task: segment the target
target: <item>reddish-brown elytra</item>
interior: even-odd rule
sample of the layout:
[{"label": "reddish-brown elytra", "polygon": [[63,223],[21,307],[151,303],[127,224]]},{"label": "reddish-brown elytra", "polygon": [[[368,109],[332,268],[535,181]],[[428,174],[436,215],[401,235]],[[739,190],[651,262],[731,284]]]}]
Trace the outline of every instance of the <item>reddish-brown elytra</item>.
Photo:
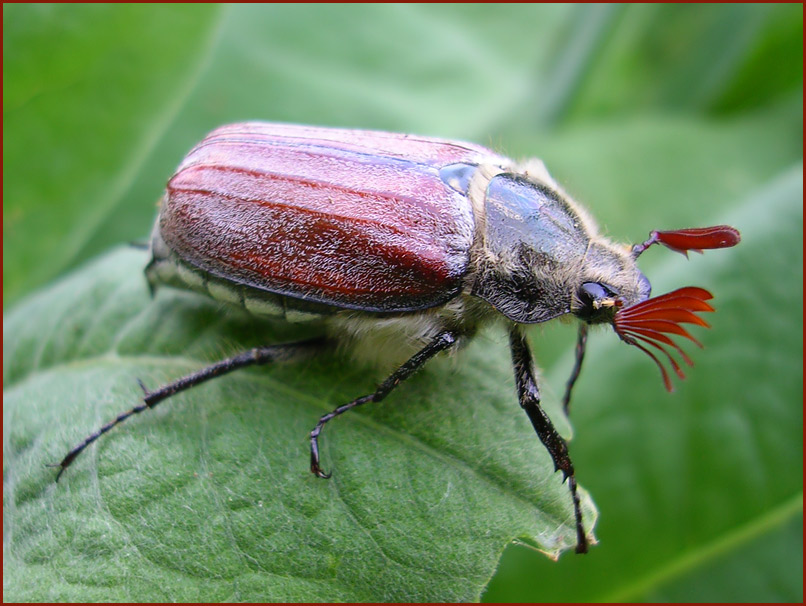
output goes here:
[{"label": "reddish-brown elytra", "polygon": [[323,415],[311,433],[311,471],[320,477],[330,477],[321,469],[318,440],[322,427],[333,418],[366,402],[378,402],[437,353],[461,347],[485,324],[500,318],[507,327],[519,401],[571,490],[578,552],[586,552],[589,544],[567,447],[542,409],[532,356],[523,330],[528,325],[571,314],[581,320],[574,367],[563,401],[566,412],[585,352],[588,325],[610,323],[622,340],[646,352],[660,368],[666,389],[672,389],[668,371],[646,344],[662,352],[680,379],[684,374],[669,348],[691,366],[691,358],[667,335],[678,335],[698,343],[681,324],[708,325],[695,314],[712,311],[709,291],[691,286],[650,299],[650,283],[635,265],[639,255],[656,242],[682,253],[735,246],[740,234],[729,226],[651,232],[649,240],[632,247],[615,244],[599,235],[590,216],[561,189],[538,159],[519,164],[475,144],[393,133],[253,122],[224,126],[212,132],[187,155],[169,182],[153,232],[147,277],[152,290],[161,285],[190,289],[261,315],[292,321],[319,321],[323,336],[305,341],[255,348],[144,394],[143,402],[91,434],[59,463],[59,476],[86,447],[122,421],[183,390],[239,368],[300,357],[338,342],[349,344],[358,354],[398,366],[376,390]]}]

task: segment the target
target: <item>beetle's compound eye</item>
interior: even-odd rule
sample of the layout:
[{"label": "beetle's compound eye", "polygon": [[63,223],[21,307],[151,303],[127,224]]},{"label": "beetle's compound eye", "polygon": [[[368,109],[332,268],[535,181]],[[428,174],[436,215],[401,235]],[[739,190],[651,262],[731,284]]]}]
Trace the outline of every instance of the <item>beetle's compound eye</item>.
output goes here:
[{"label": "beetle's compound eye", "polygon": [[575,313],[581,319],[589,322],[603,319],[607,315],[605,311],[617,305],[617,294],[605,285],[595,282],[584,282],[577,293],[582,306]]},{"label": "beetle's compound eye", "polygon": [[608,291],[602,284],[591,282],[582,283],[580,290],[580,296],[586,304],[592,304],[597,301],[599,301],[608,297]]}]

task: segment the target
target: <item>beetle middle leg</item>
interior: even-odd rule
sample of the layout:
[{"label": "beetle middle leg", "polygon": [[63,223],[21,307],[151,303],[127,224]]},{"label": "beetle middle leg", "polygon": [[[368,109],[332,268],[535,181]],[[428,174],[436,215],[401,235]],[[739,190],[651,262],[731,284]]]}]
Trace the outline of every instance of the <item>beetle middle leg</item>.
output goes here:
[{"label": "beetle middle leg", "polygon": [[584,553],[588,552],[588,541],[583,527],[581,509],[574,472],[574,468],[569,456],[566,442],[557,432],[548,416],[540,405],[540,396],[534,372],[533,358],[524,334],[516,326],[510,330],[510,344],[516,384],[521,407],[525,410],[539,438],[551,456],[556,470],[562,471],[564,478],[568,483],[572,498],[575,517],[577,540],[576,553]]},{"label": "beetle middle leg", "polygon": [[403,381],[412,375],[430,359],[437,354],[455,345],[458,340],[458,334],[447,330],[440,333],[427,345],[401,366],[385,380],[381,384],[374,393],[360,397],[331,411],[321,417],[315,428],[310,432],[311,446],[311,460],[310,464],[312,473],[321,478],[329,478],[332,474],[323,471],[320,465],[318,438],[325,424],[334,418],[350,410],[368,402],[379,402]]},{"label": "beetle middle leg", "polygon": [[214,378],[248,366],[261,365],[292,360],[317,351],[326,346],[328,340],[324,337],[317,337],[308,340],[262,347],[256,347],[211,365],[152,391],[148,390],[138,379],[144,395],[141,403],[116,417],[86,438],[69,452],[60,462],[51,466],[60,468],[56,477],[56,481],[82,451],[110,430],[130,417],[152,408],[169,397]]}]

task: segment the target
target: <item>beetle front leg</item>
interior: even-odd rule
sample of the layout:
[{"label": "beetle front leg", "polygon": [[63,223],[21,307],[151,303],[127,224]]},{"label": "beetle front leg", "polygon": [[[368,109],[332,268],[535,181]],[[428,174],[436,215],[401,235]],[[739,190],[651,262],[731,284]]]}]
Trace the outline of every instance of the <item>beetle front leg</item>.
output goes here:
[{"label": "beetle front leg", "polygon": [[566,389],[562,403],[565,414],[569,417],[570,411],[570,401],[573,388],[579,376],[584,358],[586,349],[588,330],[588,325],[582,321],[579,325],[577,343],[575,349],[575,364],[572,370],[571,376],[567,382]]},{"label": "beetle front leg", "polygon": [[576,526],[577,541],[576,552],[585,554],[588,550],[588,540],[583,526],[581,509],[574,472],[574,468],[569,456],[566,442],[557,432],[548,416],[540,405],[540,395],[534,372],[533,358],[524,334],[517,326],[510,329],[510,344],[516,384],[521,407],[525,410],[539,438],[553,459],[555,470],[561,470],[569,486],[573,502]]},{"label": "beetle front leg", "polygon": [[451,331],[442,331],[432,341],[401,366],[384,381],[374,393],[356,399],[351,402],[341,406],[322,416],[314,429],[310,432],[311,446],[311,472],[321,478],[329,478],[332,474],[323,471],[320,465],[318,438],[325,424],[334,418],[350,410],[368,402],[379,402],[403,381],[413,374],[430,359],[440,352],[454,346],[458,340],[458,334]]}]

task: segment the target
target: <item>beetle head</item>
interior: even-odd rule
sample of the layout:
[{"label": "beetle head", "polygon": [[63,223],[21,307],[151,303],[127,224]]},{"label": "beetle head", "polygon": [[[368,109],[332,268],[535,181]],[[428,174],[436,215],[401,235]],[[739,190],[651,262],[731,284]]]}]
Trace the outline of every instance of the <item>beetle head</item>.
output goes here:
[{"label": "beetle head", "polygon": [[727,226],[651,232],[649,240],[631,247],[618,246],[595,234],[595,228],[585,212],[551,184],[523,174],[501,173],[489,180],[484,203],[485,228],[481,253],[476,261],[478,272],[472,292],[512,321],[525,324],[538,323],[570,313],[587,324],[611,323],[621,339],[645,352],[660,368],[665,386],[671,391],[670,375],[660,361],[665,357],[678,377],[684,376],[680,365],[667,348],[675,352],[690,366],[692,361],[668,335],[682,336],[700,345],[681,325],[686,323],[708,326],[696,313],[714,311],[707,301],[713,297],[705,289],[690,287],[652,298],[650,282],[637,267],[637,257],[654,244],[661,244],[681,254],[734,246],[741,240],[738,231]]},{"label": "beetle head", "polygon": [[571,302],[571,312],[581,320],[589,324],[612,323],[616,314],[620,309],[632,306],[650,298],[651,286],[649,281],[638,268],[634,257],[622,248],[605,241],[591,241],[585,256],[582,270],[579,275],[579,281]]},{"label": "beetle head", "polygon": [[[687,365],[693,365],[692,359],[668,335],[678,335],[690,340],[700,347],[702,346],[681,324],[692,324],[709,327],[696,313],[715,311],[707,302],[713,296],[705,289],[694,287],[686,287],[650,299],[649,281],[635,268],[624,267],[620,272],[612,272],[628,287],[620,289],[600,281],[584,281],[578,291],[574,314],[587,323],[610,322],[621,339],[627,343],[635,346],[651,357],[660,369],[666,389],[672,391],[672,385],[669,373],[660,360],[665,357],[678,377],[685,378],[681,367],[668,348],[676,352]],[[732,247],[740,242],[739,232],[728,225],[715,227],[688,229],[662,232],[653,231],[647,241],[632,248],[631,256],[634,260],[653,244],[658,243],[686,255],[689,250],[701,253],[704,249]],[[660,359],[647,345],[662,353]],[[638,277],[630,278],[631,271]]]}]

